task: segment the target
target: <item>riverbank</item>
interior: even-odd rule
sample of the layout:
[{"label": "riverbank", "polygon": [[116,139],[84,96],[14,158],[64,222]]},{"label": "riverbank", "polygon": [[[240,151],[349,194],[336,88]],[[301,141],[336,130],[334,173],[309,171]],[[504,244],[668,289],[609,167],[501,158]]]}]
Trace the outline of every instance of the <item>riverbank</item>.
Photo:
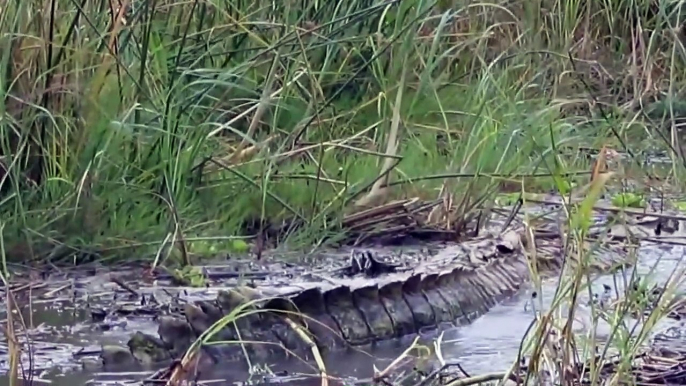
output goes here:
[{"label": "riverbank", "polygon": [[[579,206],[562,206],[556,225],[569,240],[558,252],[583,251],[598,197],[605,193],[616,215],[628,207],[683,210],[684,167],[680,123],[684,115],[684,32],[677,8],[653,2],[495,1],[477,4],[460,1],[304,2],[234,1],[230,4],[136,0],[117,3],[24,1],[2,5],[0,35],[5,48],[0,73],[5,97],[0,104],[0,249],[6,322],[4,328],[10,380],[19,379],[19,357],[51,349],[50,337],[31,347],[31,337],[45,332],[34,322],[33,301],[55,302],[58,291],[67,304],[76,293],[84,297],[44,319],[54,321],[68,314],[77,315],[47,335],[76,331],[77,341],[55,349],[62,359],[94,335],[79,335],[82,328],[101,335],[114,331],[116,344],[130,337],[116,334],[121,318],[104,323],[82,320],[102,316],[102,310],[84,314],[84,306],[94,306],[93,294],[77,286],[101,285],[98,291],[125,298],[132,291],[115,282],[101,283],[93,267],[134,267],[134,285],[152,281],[158,269],[189,291],[215,282],[201,268],[213,259],[241,261],[250,273],[278,272],[295,264],[317,266],[317,252],[327,247],[412,242],[436,243],[469,240],[484,229],[485,214],[516,215],[519,202],[579,199]],[[47,299],[33,297],[33,284],[69,266],[79,266],[88,281],[67,280]],[[617,320],[609,324],[616,333],[610,340],[627,363],[639,354],[636,329]],[[549,287],[556,300],[575,300],[588,274],[583,267]],[[527,348],[535,363],[553,365],[541,342],[548,323],[541,323]],[[665,316],[662,309],[652,310],[638,337],[645,340]],[[680,226],[674,218],[656,222],[653,233]],[[273,247],[294,251],[268,266]],[[657,244],[674,246],[684,241],[662,235]],[[117,302],[105,296],[105,314]],[[568,355],[556,365],[573,363]],[[14,342],[22,333],[29,341]],[[640,235],[653,244],[654,235]]]},{"label": "riverbank", "polygon": [[[88,272],[79,267],[62,273],[55,271],[43,280],[18,283],[11,291],[28,327],[17,329],[18,340],[22,342],[25,370],[33,369],[36,378],[59,385],[79,379],[93,385],[149,379],[154,371],[146,367],[103,368],[98,359],[104,346],[125,345],[135,330],[155,335],[159,324],[154,317],[171,305],[183,308],[186,302],[212,298],[218,288],[233,288],[246,281],[259,288],[267,286],[297,285],[297,277],[316,274],[317,270],[283,264],[283,257],[265,257],[262,263],[251,261],[220,261],[202,268],[212,283],[209,288],[178,287],[170,276],[160,271],[157,282],[141,280],[141,267],[122,267],[114,272],[105,266]],[[573,269],[561,279],[554,277],[524,288],[469,324],[446,329],[439,343],[440,351],[434,346],[439,333],[430,329],[419,332],[420,343],[402,363],[394,365],[384,380],[394,385],[424,383],[439,385],[479,375],[506,374],[521,351],[532,364],[537,346],[530,341],[536,339],[538,326],[564,326],[564,306],[573,298],[566,292],[574,288],[573,274]],[[654,284],[675,286],[683,290],[681,255],[685,246],[652,243],[638,249],[636,266],[590,278],[587,292],[585,278],[580,283],[575,317],[594,328],[574,328],[575,341],[580,350],[594,343],[611,348],[603,357],[613,363],[615,352],[628,359],[634,351],[642,359],[650,358],[642,353],[656,335],[679,323],[665,318],[666,308],[659,307],[656,311],[646,308],[645,318],[634,316],[624,304],[640,304],[634,284],[646,289]],[[365,383],[387,367],[413,343],[410,338],[349,350],[323,352],[329,385]],[[281,360],[281,355],[262,361],[252,360],[252,370],[240,361],[202,373],[205,381],[245,382],[251,380],[259,383],[280,382],[298,385],[321,384],[317,367],[294,358]],[[612,299],[624,300],[613,314],[619,318],[606,317],[596,321],[588,314],[590,300],[606,287],[612,289]],[[436,258],[422,259],[427,250],[409,251],[405,248],[377,250],[379,260],[412,266],[417,258],[431,264],[438,263]],[[320,256],[315,261],[327,261],[319,272],[324,282],[336,279],[333,275],[352,264],[344,250]],[[459,364],[469,377],[454,366],[427,379],[428,374],[441,367],[441,363]],[[542,319],[532,328],[533,310],[539,310]],[[661,347],[679,349],[679,342],[672,340]],[[30,332],[30,345],[23,340],[25,332]],[[446,246],[432,252],[444,255]],[[650,367],[636,367],[637,374]],[[265,271],[282,273],[264,276]],[[674,240],[673,236],[662,234],[663,238]],[[420,366],[419,371],[412,370],[412,366]]]}]

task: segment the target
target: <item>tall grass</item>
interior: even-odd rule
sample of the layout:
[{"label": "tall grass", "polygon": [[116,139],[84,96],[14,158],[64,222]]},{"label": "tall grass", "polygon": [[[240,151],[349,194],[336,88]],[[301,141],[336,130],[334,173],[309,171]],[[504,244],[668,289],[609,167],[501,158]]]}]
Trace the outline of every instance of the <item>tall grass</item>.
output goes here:
[{"label": "tall grass", "polygon": [[[47,258],[80,260],[95,254],[125,258],[168,255],[175,244],[187,263],[191,254],[231,248],[233,238],[278,229],[270,235],[293,246],[343,240],[342,218],[351,212],[403,197],[442,198],[456,205],[459,218],[477,204],[488,204],[500,190],[561,188],[556,178],[529,180],[520,176],[545,171],[552,175],[590,169],[583,149],[610,146],[636,155],[640,149],[656,148],[683,162],[677,130],[662,130],[683,117],[685,37],[680,2],[665,0],[490,0],[478,3],[464,0],[232,1],[102,0],[9,0],[0,4],[0,140],[0,227],[3,231],[3,259],[18,261]],[[639,331],[615,321],[613,338],[625,361],[625,368],[659,315],[655,312]],[[583,266],[568,282],[561,283],[558,299],[572,299],[582,290]],[[568,363],[573,342],[568,328],[561,333],[562,364]],[[548,330],[550,318],[542,318],[533,333],[539,343]],[[545,345],[535,343],[529,347],[543,367]],[[575,244],[584,244],[583,232],[572,232]],[[683,179],[683,169],[675,162],[673,176]],[[640,166],[633,179],[643,178],[646,171]],[[599,380],[598,368],[591,368],[592,379]]]},{"label": "tall grass", "polygon": [[[683,46],[678,39],[678,8],[665,1],[493,1],[478,3],[457,0],[417,1],[406,0],[325,2],[213,1],[24,1],[6,1],[0,13],[2,105],[1,111],[2,164],[0,209],[10,259],[79,258],[97,251],[120,258],[155,251],[163,240],[188,241],[182,248],[206,253],[208,239],[215,240],[214,250],[231,247],[230,237],[278,228],[278,241],[302,244],[341,240],[341,217],[357,208],[401,197],[437,198],[439,191],[459,203],[466,195],[488,201],[509,181],[501,176],[531,173],[561,156],[567,169],[586,168],[578,148],[652,141],[654,130],[642,120],[641,106],[658,98],[663,91],[678,96],[682,83]],[[462,176],[446,180],[424,177],[451,172]],[[412,183],[387,187],[387,182],[400,179]]]},{"label": "tall grass", "polygon": [[[524,384],[530,379],[536,384],[575,384],[581,379],[590,384],[613,384],[636,383],[631,372],[642,366],[634,361],[646,348],[653,333],[672,310],[674,296],[683,283],[683,268],[681,264],[667,277],[661,295],[651,298],[652,287],[649,280],[659,261],[654,264],[648,275],[638,275],[635,251],[626,252],[627,267],[616,273],[614,295],[617,299],[609,304],[589,303],[588,320],[583,319],[580,294],[587,292],[589,299],[594,299],[590,285],[593,279],[589,268],[596,254],[603,253],[598,247],[603,242],[588,235],[593,208],[614,173],[604,173],[597,176],[590,184],[589,192],[576,210],[564,204],[563,210],[566,216],[567,239],[564,246],[566,261],[572,260],[580,262],[572,268],[567,264],[566,274],[559,275],[552,302],[548,310],[534,316],[530,329],[523,338],[519,356],[508,373],[499,378],[505,378],[517,370],[522,358],[528,358]],[[600,323],[605,323],[609,328],[609,333],[604,339],[599,336],[597,328]],[[581,331],[573,331],[573,324],[581,322]],[[533,272],[534,282],[541,282]],[[599,161],[605,162],[602,154]]]}]

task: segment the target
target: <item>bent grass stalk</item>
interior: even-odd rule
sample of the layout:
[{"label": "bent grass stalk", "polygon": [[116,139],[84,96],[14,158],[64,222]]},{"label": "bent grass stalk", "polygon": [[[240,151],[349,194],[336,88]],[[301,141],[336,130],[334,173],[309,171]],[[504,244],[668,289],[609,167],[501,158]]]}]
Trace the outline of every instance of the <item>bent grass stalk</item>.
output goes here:
[{"label": "bent grass stalk", "polygon": [[[495,1],[470,5],[462,1],[308,2],[301,4],[238,0],[229,10],[217,2],[135,1],[111,10],[109,2],[48,2],[54,10],[43,24],[31,19],[47,6],[42,1],[30,0],[3,4],[0,13],[0,44],[4,46],[0,69],[0,138],[0,185],[4,259],[20,261],[53,259],[63,249],[104,251],[123,259],[142,256],[156,264],[172,264],[173,246],[181,242],[182,263],[206,241],[224,247],[227,239],[254,236],[245,230],[256,220],[278,224],[292,219],[305,224],[278,237],[296,247],[344,239],[341,225],[359,196],[384,186],[384,201],[402,198],[442,199],[444,205],[434,218],[446,227],[466,223],[480,206],[489,206],[499,190],[507,190],[507,179],[523,187],[525,178],[554,157],[556,169],[589,170],[583,147],[623,147],[626,137],[639,138],[630,145],[664,147],[676,134],[657,136],[634,108],[665,90],[675,96],[684,85],[683,46],[677,33],[666,36],[665,16],[672,17],[676,12],[662,3],[665,11],[653,16],[635,9],[648,10],[649,1],[561,2]],[[572,283],[562,286],[556,296],[569,298],[579,293],[584,273],[574,272]],[[526,190],[561,189],[555,176],[542,177]],[[570,245],[582,246],[586,241],[580,224],[569,222]],[[606,117],[575,112],[579,106],[611,105]],[[592,84],[599,95],[578,93],[579,76]],[[668,100],[669,119],[677,119],[676,101]],[[580,74],[572,74],[567,52],[575,58]],[[622,334],[626,356],[637,348]],[[654,311],[640,334],[662,315]],[[684,168],[676,162],[670,175],[680,177]],[[606,76],[627,82],[605,82]]]},{"label": "bent grass stalk", "polygon": [[[5,154],[12,154],[8,177],[3,180],[12,193],[0,201],[7,216],[8,241],[12,248],[30,243],[39,256],[49,255],[55,240],[74,246],[115,251],[123,243],[140,246],[121,255],[155,252],[144,246],[168,235],[167,206],[160,198],[173,199],[178,225],[185,238],[241,233],[246,223],[260,217],[274,223],[296,216],[307,224],[285,238],[305,245],[342,231],[335,226],[352,205],[351,196],[369,184],[387,184],[389,200],[406,196],[435,197],[440,186],[461,208],[457,216],[466,216],[479,203],[492,198],[499,184],[488,175],[528,174],[537,160],[531,159],[532,145],[528,138],[545,137],[550,126],[566,143],[578,138],[548,105],[546,96],[529,97],[521,91],[536,85],[522,66],[465,66],[467,55],[483,55],[492,28],[481,30],[487,23],[469,21],[470,39],[456,40],[455,30],[472,7],[430,13],[431,1],[413,9],[406,0],[371,6],[356,1],[323,7],[312,21],[290,5],[285,5],[280,19],[266,24],[263,13],[240,12],[251,4],[239,1],[236,8],[246,19],[215,11],[212,4],[124,3],[114,14],[114,27],[90,2],[76,9],[73,3],[55,3],[59,11],[50,28],[58,34],[50,38],[21,20],[37,3],[25,2],[20,10],[11,5],[2,17],[15,23],[3,23],[7,36],[23,36],[69,43],[57,47],[55,66],[44,68],[38,51],[19,47],[20,56],[3,55],[5,61],[22,61],[37,67],[38,81],[29,84],[11,65],[2,69],[10,95],[2,107],[13,119],[0,121]],[[40,189],[29,192],[19,185],[36,178],[23,160],[35,152],[46,153]],[[442,182],[421,178],[442,171],[471,174],[477,177]],[[64,92],[48,94],[46,103],[34,98],[44,92],[35,86],[48,78],[62,82],[50,86]],[[51,137],[51,141],[23,147],[10,140],[15,132],[24,142],[39,132]],[[96,90],[88,95],[88,114],[78,115],[80,90]],[[417,181],[398,190],[390,184],[397,176]],[[384,172],[390,157],[401,161],[388,174]],[[502,35],[519,47],[526,33],[519,36]],[[286,176],[299,174],[312,176],[304,184]],[[484,12],[495,15],[502,7],[486,5]],[[83,211],[85,218],[54,214]],[[80,224],[95,222],[85,235]],[[15,116],[16,106],[24,106],[22,116]],[[241,19],[235,31],[226,27]],[[313,28],[295,27],[296,20]],[[392,132],[402,132],[394,144]]]},{"label": "bent grass stalk", "polygon": [[[253,309],[254,306],[269,300],[268,298],[243,303],[215,323],[198,337],[188,349],[182,358],[181,366],[177,367],[167,383],[171,385],[177,384],[186,373],[203,346],[215,345],[240,344],[242,348],[248,367],[252,369],[253,365],[246,350],[245,345],[250,344],[273,344],[268,342],[256,342],[244,340],[240,338],[241,333],[236,322],[241,318],[256,314],[270,312],[281,316],[283,320],[304,343],[310,348],[322,381],[322,386],[327,386],[329,377],[326,371],[326,367],[318,348],[312,339],[306,326],[304,327],[295,322],[290,318],[303,318],[309,322],[318,323],[323,327],[329,329],[329,327],[306,315],[287,310]],[[231,325],[236,329],[239,340],[235,341],[213,341],[213,338],[222,330]],[[292,352],[282,345],[278,346],[294,358],[298,356]],[[330,330],[333,334],[337,334],[337,332]],[[309,363],[301,359],[305,364]]]}]

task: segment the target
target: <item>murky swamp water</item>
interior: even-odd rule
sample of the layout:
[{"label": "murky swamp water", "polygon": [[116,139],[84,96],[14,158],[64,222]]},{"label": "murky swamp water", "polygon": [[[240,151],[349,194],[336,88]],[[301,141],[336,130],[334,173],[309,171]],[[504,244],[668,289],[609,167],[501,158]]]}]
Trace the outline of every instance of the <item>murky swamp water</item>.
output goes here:
[{"label": "murky swamp water", "polygon": [[[98,368],[83,367],[82,362],[89,350],[98,350],[100,343],[125,343],[134,329],[155,333],[157,326],[146,318],[135,319],[125,318],[98,324],[92,322],[91,313],[80,303],[67,298],[37,300],[26,291],[16,300],[26,311],[23,316],[26,323],[33,326],[29,338],[35,349],[33,358],[23,355],[24,366],[33,368],[34,384],[70,385],[98,385],[130,383],[147,377],[149,372],[138,372],[133,369],[129,372],[107,373]],[[446,330],[443,335],[442,355],[447,362],[458,363],[472,375],[507,370],[516,358],[524,335],[532,321],[531,308],[524,305],[531,302],[532,288],[522,288],[518,295],[502,303],[471,324]],[[386,343],[365,352],[349,351],[329,354],[326,360],[327,370],[331,375],[358,379],[371,378],[375,368],[383,369],[411,344],[412,337],[399,342]],[[637,270],[640,277],[651,272],[651,282],[663,283],[680,265],[686,251],[684,247],[645,246],[641,248]],[[594,293],[602,292],[604,284],[622,289],[622,273],[597,277],[591,286]],[[283,363],[270,366],[270,371],[315,374],[315,370],[302,364]],[[237,365],[217,376],[235,382],[245,382],[249,377],[245,367]],[[557,284],[552,280],[543,284],[541,291],[543,307],[549,305]],[[0,371],[7,371],[7,343],[4,338],[0,342]],[[82,286],[98,287],[105,280],[95,276]],[[599,340],[604,340],[610,330],[601,324],[598,329]],[[318,384],[318,380],[297,381],[297,385]],[[429,344],[436,336],[427,331],[424,336]],[[582,304],[588,301],[587,291],[581,294]],[[8,378],[1,377],[0,384],[8,384]],[[63,284],[47,285],[53,289]],[[664,322],[666,327],[677,322]],[[1,319],[7,315],[3,307]],[[584,309],[578,311],[583,320]],[[627,280],[631,272],[624,272]],[[265,379],[261,375],[254,379]],[[18,336],[24,342],[26,337]]]}]

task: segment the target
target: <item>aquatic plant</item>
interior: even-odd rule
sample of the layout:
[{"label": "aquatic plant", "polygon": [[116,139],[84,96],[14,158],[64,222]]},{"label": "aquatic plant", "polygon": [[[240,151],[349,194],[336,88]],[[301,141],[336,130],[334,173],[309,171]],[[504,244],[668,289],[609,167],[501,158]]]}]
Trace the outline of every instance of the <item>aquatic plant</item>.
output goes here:
[{"label": "aquatic plant", "polygon": [[624,193],[618,193],[612,197],[612,204],[618,207],[622,207],[641,208],[645,207],[645,200],[643,196],[635,193],[626,192]]},{"label": "aquatic plant", "polygon": [[[684,32],[672,2],[647,0],[595,2],[565,1],[418,1],[273,2],[269,1],[173,2],[163,0],[47,2],[27,0],[4,2],[0,9],[1,87],[0,227],[4,261],[47,260],[72,263],[114,257],[191,264],[196,256],[236,247],[245,253],[244,235],[254,239],[258,254],[264,244],[317,245],[346,240],[345,215],[407,197],[443,202],[426,218],[458,233],[480,208],[488,207],[502,190],[511,205],[526,200],[530,191],[554,191],[568,199],[604,166],[591,160],[599,147],[608,146],[628,155],[626,169],[614,176],[642,181],[656,173],[640,163],[637,150],[657,147],[679,162],[678,130],[654,130],[668,115],[674,118],[683,85]],[[569,252],[584,255],[589,215],[598,191],[577,207],[565,200]],[[662,311],[654,311],[638,335],[617,322],[616,344],[627,362]],[[560,284],[559,299],[575,299],[586,273],[581,268]],[[529,346],[541,359],[545,348],[540,339],[551,319],[543,319],[534,331],[539,343]],[[667,99],[667,103],[643,115],[643,103]],[[683,177],[683,164],[671,165],[671,178]],[[566,345],[573,345],[568,329],[562,330]]]}]

